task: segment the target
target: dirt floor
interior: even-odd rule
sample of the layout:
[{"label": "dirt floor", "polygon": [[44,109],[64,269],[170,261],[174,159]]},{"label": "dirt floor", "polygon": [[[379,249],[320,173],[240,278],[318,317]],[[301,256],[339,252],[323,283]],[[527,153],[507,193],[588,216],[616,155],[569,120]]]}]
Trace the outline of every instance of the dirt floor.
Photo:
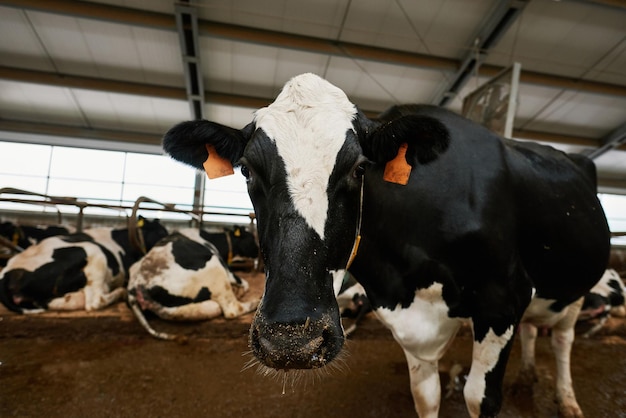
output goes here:
[{"label": "dirt floor", "polygon": [[[156,340],[144,331],[124,304],[119,304],[101,312],[21,316],[0,310],[0,417],[172,417],[286,417],[290,418],[351,416],[358,417],[415,417],[404,355],[390,334],[370,313],[347,343],[347,354],[339,366],[334,369],[293,379],[294,375],[262,376],[253,367],[243,370],[251,356],[247,352],[247,334],[252,315],[233,320],[220,319],[198,323],[169,323],[156,319],[149,320],[155,328],[186,335],[189,341],[182,343]],[[578,338],[574,344],[572,362],[574,385],[580,405],[588,418],[626,417],[626,321],[612,319],[604,330],[589,339]],[[534,394],[511,394],[511,384],[519,365],[519,344],[514,347],[504,386],[505,399],[501,417],[554,417],[554,364],[548,337],[538,339],[537,349],[539,381],[535,385]],[[441,378],[444,394],[449,381],[448,370],[456,362],[468,370],[471,350],[471,337],[468,330],[462,330],[451,349],[441,362]],[[442,401],[441,417],[467,417],[462,392],[458,388]],[[245,275],[253,288],[247,297],[260,296],[264,280],[261,275]]]}]

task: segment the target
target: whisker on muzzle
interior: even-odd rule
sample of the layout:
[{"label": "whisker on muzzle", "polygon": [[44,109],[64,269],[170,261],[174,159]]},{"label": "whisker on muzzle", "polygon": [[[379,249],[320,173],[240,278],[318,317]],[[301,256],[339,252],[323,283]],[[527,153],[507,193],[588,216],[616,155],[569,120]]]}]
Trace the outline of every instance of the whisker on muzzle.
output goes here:
[{"label": "whisker on muzzle", "polygon": [[245,371],[255,366],[260,365],[260,361],[253,355],[253,351],[249,350],[242,353],[242,357],[250,357],[244,364],[244,365],[240,371],[241,372]]},{"label": "whisker on muzzle", "polygon": [[289,392],[294,393],[298,390],[306,390],[309,384],[321,383],[323,379],[338,374],[345,375],[349,370],[349,365],[346,359],[350,356],[349,347],[349,342],[345,341],[347,343],[339,354],[329,363],[323,367],[314,369],[292,369],[288,370],[280,369],[275,369],[264,365],[254,356],[252,350],[248,351],[242,353],[242,357],[250,357],[242,367],[241,372],[256,368],[256,374],[265,378],[269,378],[275,381],[281,385],[283,395]]}]

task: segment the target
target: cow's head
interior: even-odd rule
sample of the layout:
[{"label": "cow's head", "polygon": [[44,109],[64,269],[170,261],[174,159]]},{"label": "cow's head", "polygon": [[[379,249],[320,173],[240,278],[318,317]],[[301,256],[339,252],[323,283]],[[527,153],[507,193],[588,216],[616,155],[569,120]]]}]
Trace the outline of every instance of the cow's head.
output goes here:
[{"label": "cow's head", "polygon": [[[303,74],[289,81],[272,104],[257,111],[252,123],[240,130],[203,120],[182,123],[172,128],[164,137],[163,145],[166,152],[179,161],[201,168],[208,156],[207,144],[234,165],[238,164],[247,180],[249,194],[256,213],[260,244],[266,268],[266,284],[264,296],[255,316],[250,333],[250,345],[255,356],[264,364],[276,369],[319,368],[331,361],[341,350],[344,338],[333,287],[333,275],[343,273],[353,250],[360,216],[363,178],[366,167],[373,162],[386,162],[395,156],[401,143],[401,135],[414,124],[410,117],[399,115],[407,120],[400,125],[369,120],[352,104],[341,90],[315,75]],[[416,145],[409,144],[406,160],[412,165],[424,161],[445,148],[445,144],[426,141]]]}]

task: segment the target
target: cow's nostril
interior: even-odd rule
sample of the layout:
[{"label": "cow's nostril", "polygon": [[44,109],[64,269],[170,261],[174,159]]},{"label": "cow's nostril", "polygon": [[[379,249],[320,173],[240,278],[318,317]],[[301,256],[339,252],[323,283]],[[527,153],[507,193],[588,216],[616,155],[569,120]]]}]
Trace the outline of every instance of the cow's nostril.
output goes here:
[{"label": "cow's nostril", "polygon": [[268,353],[274,351],[274,346],[268,339],[263,337],[259,337],[258,341],[261,349]]},{"label": "cow's nostril", "polygon": [[324,338],[321,336],[311,340],[303,347],[302,351],[305,356],[311,356],[312,359],[324,342]]},{"label": "cow's nostril", "polygon": [[250,346],[254,354],[264,365],[277,369],[304,369],[319,368],[324,366],[334,359],[341,349],[343,344],[343,334],[340,329],[327,318],[319,320],[307,320],[300,324],[268,323],[261,318],[257,317],[251,328],[250,337]]}]

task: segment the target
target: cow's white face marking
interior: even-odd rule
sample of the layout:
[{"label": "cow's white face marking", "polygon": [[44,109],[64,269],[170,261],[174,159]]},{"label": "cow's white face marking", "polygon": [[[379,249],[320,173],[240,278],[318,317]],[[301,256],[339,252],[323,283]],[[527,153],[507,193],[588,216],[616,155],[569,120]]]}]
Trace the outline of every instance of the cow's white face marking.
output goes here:
[{"label": "cow's white face marking", "polygon": [[295,208],[308,224],[323,239],[328,206],[327,186],[338,154],[346,138],[346,132],[353,128],[352,122],[357,112],[355,105],[350,102],[343,91],[321,78],[313,74],[303,74],[290,80],[272,104],[255,112],[255,121],[257,128],[262,128],[269,138],[274,141],[285,166],[289,191]]}]

